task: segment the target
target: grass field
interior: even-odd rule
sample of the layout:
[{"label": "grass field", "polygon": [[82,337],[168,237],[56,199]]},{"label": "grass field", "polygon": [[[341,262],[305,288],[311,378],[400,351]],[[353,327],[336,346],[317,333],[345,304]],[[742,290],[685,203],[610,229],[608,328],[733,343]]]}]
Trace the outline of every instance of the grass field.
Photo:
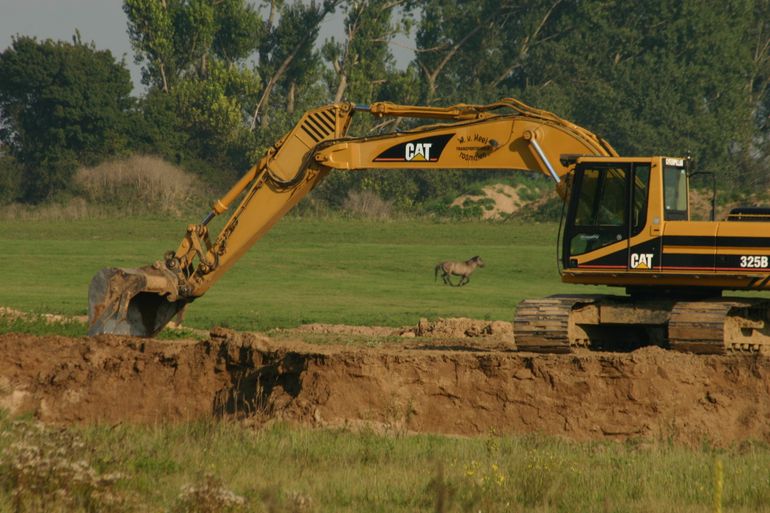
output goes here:
[{"label": "grass field", "polygon": [[[512,320],[515,305],[523,298],[568,291],[592,292],[595,288],[567,286],[559,282],[555,253],[557,225],[470,222],[444,223],[425,221],[398,221],[382,222],[358,220],[285,218],[203,297],[190,306],[185,320],[188,326],[205,329],[218,325],[247,330],[263,330],[315,322],[395,326],[415,324],[422,317],[467,316],[481,319]],[[177,247],[186,225],[178,220],[114,219],[106,220],[55,222],[0,222],[0,243],[5,250],[0,305],[27,311],[82,315],[86,314],[88,281],[100,268],[113,266],[136,267],[158,260],[166,250]],[[468,258],[480,254],[488,266],[475,272],[468,287],[451,288],[434,281],[433,267],[439,260]]]},{"label": "grass field", "polygon": [[662,443],[650,446],[636,443],[578,443],[535,436],[458,438],[290,428],[280,423],[256,431],[228,422],[202,422],[171,426],[105,426],[63,431],[1,420],[0,427],[6,434],[0,441],[5,456],[0,463],[0,509],[14,511],[185,512],[433,512],[716,512],[716,500],[726,512],[770,512],[770,452],[765,445],[748,444],[727,451],[704,447],[694,450]]},{"label": "grass field", "polygon": [[[236,423],[208,421],[175,425],[138,426],[38,427],[29,420],[14,421],[0,417],[0,511],[305,512],[554,512],[770,512],[770,447],[754,442],[727,449],[680,447],[666,441],[581,443],[531,436],[466,438],[293,428],[278,423],[258,430]],[[215,325],[261,330],[317,322],[398,326],[415,324],[420,317],[457,316],[510,320],[519,299],[567,291],[591,292],[597,289],[568,287],[559,283],[555,259],[556,226],[474,222],[446,224],[426,221],[381,222],[287,218],[282,222],[203,298],[191,305],[186,324],[205,329]],[[177,220],[117,219],[70,222],[0,222],[0,242],[4,251],[0,305],[27,311],[85,315],[88,282],[95,271],[106,266],[140,266],[151,262],[178,243],[185,225]],[[478,253],[487,263],[464,288],[449,288],[434,282],[433,267],[441,259],[465,259]],[[73,336],[84,328],[77,325],[54,328]],[[12,322],[1,329],[14,330]]]}]

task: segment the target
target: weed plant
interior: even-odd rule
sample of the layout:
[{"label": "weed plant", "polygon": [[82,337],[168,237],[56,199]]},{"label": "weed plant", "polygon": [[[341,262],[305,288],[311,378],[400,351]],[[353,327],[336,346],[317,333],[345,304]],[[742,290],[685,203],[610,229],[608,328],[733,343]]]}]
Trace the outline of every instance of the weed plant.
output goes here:
[{"label": "weed plant", "polygon": [[[724,512],[770,512],[770,448],[764,443],[745,443],[729,448],[715,448],[705,444],[695,449],[674,445],[666,441],[576,442],[538,436],[502,436],[492,433],[472,439],[385,432],[295,428],[280,422],[257,428],[239,423],[213,420],[173,425],[137,426],[127,425],[68,428],[43,427],[31,421],[12,421],[4,417],[1,422],[0,509],[17,513],[32,511],[140,511],[208,513],[224,512],[466,512],[694,512],[714,511],[717,497]],[[722,481],[717,480],[719,464],[723,466]]]}]

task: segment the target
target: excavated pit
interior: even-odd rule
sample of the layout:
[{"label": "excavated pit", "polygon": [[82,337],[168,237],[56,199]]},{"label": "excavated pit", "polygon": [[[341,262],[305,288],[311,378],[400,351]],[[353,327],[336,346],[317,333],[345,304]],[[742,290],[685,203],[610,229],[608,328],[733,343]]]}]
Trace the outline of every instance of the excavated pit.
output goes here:
[{"label": "excavated pit", "polygon": [[770,362],[763,356],[696,356],[647,347],[630,353],[582,353],[575,355],[532,355],[505,350],[504,346],[480,343],[465,345],[454,340],[403,338],[371,348],[275,340],[263,336],[217,329],[204,341],[165,341],[107,336],[75,338],[0,334],[0,406],[14,414],[29,414],[49,423],[142,423],[173,422],[210,417],[238,418],[256,425],[278,419],[309,426],[367,428],[390,433],[426,432],[458,435],[542,433],[579,440],[635,438],[724,445],[744,440],[770,441]]}]

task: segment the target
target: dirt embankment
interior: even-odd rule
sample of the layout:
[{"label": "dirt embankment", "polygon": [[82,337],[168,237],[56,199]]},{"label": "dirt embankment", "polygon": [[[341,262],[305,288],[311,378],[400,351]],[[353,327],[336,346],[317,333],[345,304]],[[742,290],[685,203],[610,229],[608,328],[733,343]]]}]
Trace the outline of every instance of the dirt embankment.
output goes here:
[{"label": "dirt embankment", "polygon": [[31,413],[46,422],[141,422],[176,421],[211,416],[239,416],[256,423],[278,418],[313,426],[369,427],[390,432],[428,432],[465,435],[538,432],[581,440],[636,437],[698,443],[705,439],[719,445],[752,438],[770,441],[770,360],[764,357],[696,356],[648,348],[629,353],[583,353],[575,355],[534,355],[502,350],[497,344],[450,342],[416,337],[374,348],[313,345],[215,329],[207,341],[162,341],[112,337],[78,338],[0,335],[0,406],[14,413]]}]

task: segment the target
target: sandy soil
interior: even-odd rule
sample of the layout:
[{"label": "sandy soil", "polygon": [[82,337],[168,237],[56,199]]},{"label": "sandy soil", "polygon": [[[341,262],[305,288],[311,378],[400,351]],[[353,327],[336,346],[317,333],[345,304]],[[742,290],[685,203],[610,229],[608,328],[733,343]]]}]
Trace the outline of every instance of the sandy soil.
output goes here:
[{"label": "sandy soil", "polygon": [[346,329],[363,336],[362,328],[316,325],[297,330],[297,339],[278,340],[259,335],[216,329],[202,341],[161,341],[109,336],[74,338],[0,334],[0,406],[16,414],[30,414],[49,423],[107,423],[175,421],[214,416],[238,417],[255,424],[281,419],[305,425],[363,427],[394,433],[425,432],[464,435],[535,432],[580,440],[637,438],[723,445],[747,439],[770,441],[770,361],[766,357],[698,356],[647,348],[628,353],[586,352],[574,355],[537,355],[513,352],[500,338],[506,326],[467,332],[447,331],[450,323],[422,323],[412,331],[371,332],[392,336],[374,347],[309,344],[300,340],[304,332],[330,331],[344,336]]},{"label": "sandy soil", "polygon": [[519,191],[520,187],[514,187],[504,184],[495,184],[482,187],[482,195],[461,195],[452,202],[450,206],[464,206],[466,201],[477,202],[486,199],[491,199],[492,203],[491,208],[485,209],[482,215],[483,219],[501,219],[519,210],[526,202],[520,198]]}]

